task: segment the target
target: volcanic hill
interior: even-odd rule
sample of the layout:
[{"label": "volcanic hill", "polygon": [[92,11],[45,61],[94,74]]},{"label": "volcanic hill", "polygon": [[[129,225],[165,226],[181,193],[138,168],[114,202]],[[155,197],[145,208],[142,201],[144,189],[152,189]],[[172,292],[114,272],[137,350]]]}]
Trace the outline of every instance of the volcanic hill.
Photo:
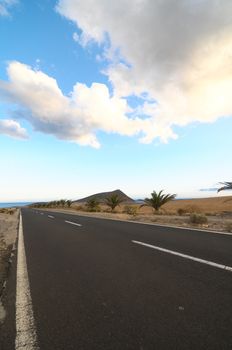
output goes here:
[{"label": "volcanic hill", "polygon": [[101,203],[104,203],[107,197],[109,197],[114,194],[118,195],[123,201],[124,202],[130,204],[135,203],[135,201],[124,193],[119,189],[116,190],[108,192],[104,192],[91,195],[87,197],[74,201],[73,200],[73,204],[78,203],[84,203],[94,198]]}]

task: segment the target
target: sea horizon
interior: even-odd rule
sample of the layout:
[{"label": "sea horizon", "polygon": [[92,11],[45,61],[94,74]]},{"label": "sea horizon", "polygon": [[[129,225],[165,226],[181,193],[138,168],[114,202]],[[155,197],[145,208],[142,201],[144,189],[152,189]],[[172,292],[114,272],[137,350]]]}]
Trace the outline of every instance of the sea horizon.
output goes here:
[{"label": "sea horizon", "polygon": [[33,202],[0,202],[0,208],[4,208],[17,207],[25,206],[30,204]]}]

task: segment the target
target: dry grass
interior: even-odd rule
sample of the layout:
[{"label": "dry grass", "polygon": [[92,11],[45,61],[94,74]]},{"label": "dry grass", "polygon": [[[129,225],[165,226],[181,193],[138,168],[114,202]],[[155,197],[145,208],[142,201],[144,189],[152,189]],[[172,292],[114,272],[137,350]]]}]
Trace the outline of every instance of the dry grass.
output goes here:
[{"label": "dry grass", "polygon": [[165,204],[163,208],[168,211],[172,211],[177,212],[178,209],[181,208],[191,213],[192,212],[204,213],[208,215],[212,215],[221,214],[227,212],[231,212],[232,214],[232,196],[227,196],[223,197],[203,198],[200,199],[182,200],[176,200]]}]

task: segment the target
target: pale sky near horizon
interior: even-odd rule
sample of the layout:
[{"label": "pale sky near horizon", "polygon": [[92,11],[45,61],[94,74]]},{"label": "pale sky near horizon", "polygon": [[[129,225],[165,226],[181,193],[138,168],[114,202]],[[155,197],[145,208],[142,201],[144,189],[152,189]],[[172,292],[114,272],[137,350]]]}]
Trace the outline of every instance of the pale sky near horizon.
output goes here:
[{"label": "pale sky near horizon", "polygon": [[[133,198],[145,198],[155,189],[177,194],[179,198],[218,196],[214,190],[221,181],[232,181],[232,164],[231,160],[232,136],[232,0],[119,0],[115,2],[107,0],[0,0],[0,177],[1,183],[0,202],[50,200],[62,198],[77,199],[94,193],[120,189]],[[218,195],[232,195],[231,190]]]}]

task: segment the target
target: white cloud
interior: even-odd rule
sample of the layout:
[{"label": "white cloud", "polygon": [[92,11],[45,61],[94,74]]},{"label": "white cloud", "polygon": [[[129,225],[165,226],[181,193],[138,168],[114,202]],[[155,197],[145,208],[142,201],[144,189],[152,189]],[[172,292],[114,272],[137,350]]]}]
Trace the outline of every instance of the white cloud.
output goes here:
[{"label": "white cloud", "polygon": [[0,119],[0,134],[6,135],[14,138],[21,139],[27,139],[28,137],[25,129],[21,127],[19,123],[13,120],[5,119]]},{"label": "white cloud", "polygon": [[126,100],[117,96],[111,96],[106,85],[97,83],[93,83],[90,88],[84,84],[76,83],[72,92],[66,97],[59,88],[55,79],[50,77],[42,72],[19,62],[11,62],[7,70],[9,78],[9,82],[0,81],[0,94],[3,98],[16,105],[16,112],[14,112],[14,117],[25,119],[31,123],[35,130],[56,136],[59,139],[72,141],[84,145],[88,145],[98,148],[100,145],[96,137],[97,130],[103,131],[109,133],[116,133],[129,136],[140,134],[144,136],[144,142],[148,142],[150,138],[150,130],[157,136],[165,139],[167,132],[171,138],[173,134],[166,125],[162,128],[156,125],[153,126],[154,122],[152,118],[142,119],[135,116],[128,118],[128,113],[134,112],[129,107]]},{"label": "white cloud", "polygon": [[0,16],[9,16],[9,8],[14,5],[19,1],[17,0],[0,0]]},{"label": "white cloud", "polygon": [[73,39],[75,42],[79,42],[80,40],[80,39],[79,35],[75,32],[73,34]]},{"label": "white cloud", "polygon": [[[144,122],[139,121],[139,129],[147,130],[143,142],[151,142],[156,136],[165,141],[171,137],[176,137],[172,130],[175,125],[183,126],[193,122],[212,122],[222,116],[230,116],[232,112],[232,76],[231,72],[232,62],[232,0],[120,0],[113,2],[106,0],[59,0],[57,7],[57,11],[67,18],[75,22],[82,31],[82,40],[86,45],[93,40],[100,44],[106,44],[107,57],[111,60],[106,73],[113,86],[115,99],[132,95],[140,96],[146,91],[148,99],[138,111],[151,117]],[[150,99],[154,100],[158,103],[149,103]],[[110,48],[107,35],[110,39]]]}]

